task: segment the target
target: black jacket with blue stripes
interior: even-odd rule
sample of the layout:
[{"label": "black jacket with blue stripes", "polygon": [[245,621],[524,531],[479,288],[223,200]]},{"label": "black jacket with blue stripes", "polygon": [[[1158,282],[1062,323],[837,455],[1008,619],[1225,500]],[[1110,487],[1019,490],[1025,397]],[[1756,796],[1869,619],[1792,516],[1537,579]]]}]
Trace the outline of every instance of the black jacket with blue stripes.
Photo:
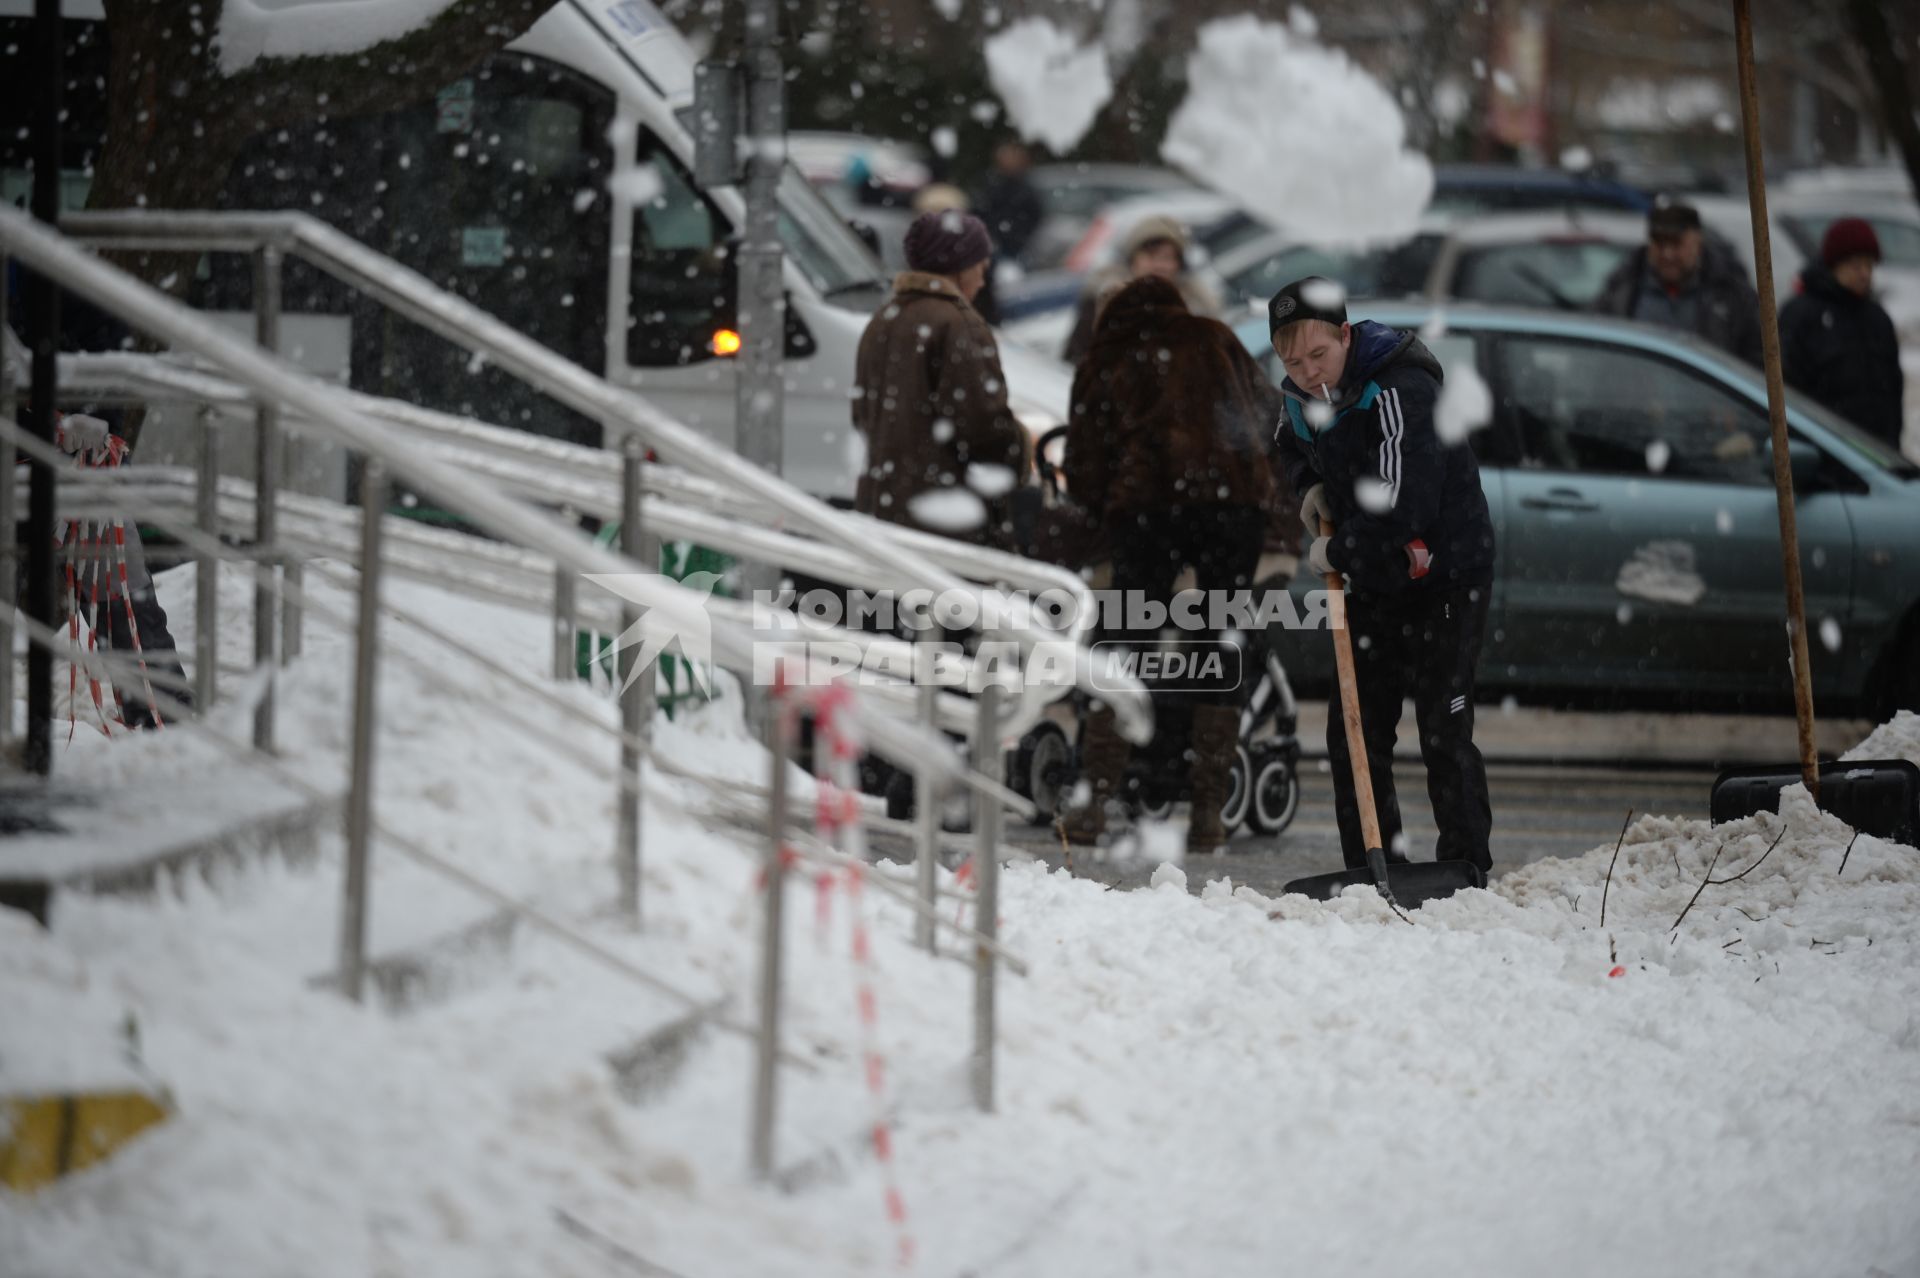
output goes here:
[{"label": "black jacket with blue stripes", "polygon": [[[1418,337],[1372,321],[1354,323],[1345,373],[1332,405],[1332,420],[1316,426],[1309,421],[1309,395],[1288,379],[1282,384],[1287,409],[1277,426],[1276,451],[1298,492],[1322,482],[1336,528],[1327,556],[1356,594],[1383,595],[1439,590],[1491,583],[1495,562],[1494,531],[1475,456],[1465,441],[1444,444],[1435,427],[1435,410],[1445,373]],[[1427,574],[1412,577],[1407,545],[1418,540],[1432,556]]]}]

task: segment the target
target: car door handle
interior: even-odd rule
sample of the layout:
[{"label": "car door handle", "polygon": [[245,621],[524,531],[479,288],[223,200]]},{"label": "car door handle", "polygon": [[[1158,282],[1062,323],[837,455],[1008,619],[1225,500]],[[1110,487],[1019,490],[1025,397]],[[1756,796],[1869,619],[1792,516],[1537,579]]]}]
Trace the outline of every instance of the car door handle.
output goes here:
[{"label": "car door handle", "polygon": [[1524,509],[1572,512],[1592,512],[1600,509],[1597,503],[1586,500],[1579,491],[1568,488],[1549,489],[1545,496],[1531,496],[1522,498],[1521,504]]}]

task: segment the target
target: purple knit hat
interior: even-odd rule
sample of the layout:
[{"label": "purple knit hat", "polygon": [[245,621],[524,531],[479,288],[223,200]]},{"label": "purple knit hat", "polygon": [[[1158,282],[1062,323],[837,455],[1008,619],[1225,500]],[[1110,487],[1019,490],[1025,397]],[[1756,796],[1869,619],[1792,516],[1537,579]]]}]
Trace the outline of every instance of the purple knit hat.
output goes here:
[{"label": "purple knit hat", "polygon": [[990,236],[984,222],[976,216],[955,210],[924,213],[910,225],[904,240],[905,258],[910,269],[937,275],[955,275],[989,258],[992,251]]}]

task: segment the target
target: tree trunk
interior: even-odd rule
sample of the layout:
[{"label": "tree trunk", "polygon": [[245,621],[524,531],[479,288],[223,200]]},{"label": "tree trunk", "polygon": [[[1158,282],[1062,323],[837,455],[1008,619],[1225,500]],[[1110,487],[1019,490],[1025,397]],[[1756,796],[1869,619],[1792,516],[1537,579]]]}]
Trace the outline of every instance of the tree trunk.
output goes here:
[{"label": "tree trunk", "polygon": [[1898,147],[1917,199],[1920,199],[1920,120],[1916,120],[1913,90],[1906,66],[1879,0],[1848,0],[1848,21],[1874,82],[1883,120]]}]

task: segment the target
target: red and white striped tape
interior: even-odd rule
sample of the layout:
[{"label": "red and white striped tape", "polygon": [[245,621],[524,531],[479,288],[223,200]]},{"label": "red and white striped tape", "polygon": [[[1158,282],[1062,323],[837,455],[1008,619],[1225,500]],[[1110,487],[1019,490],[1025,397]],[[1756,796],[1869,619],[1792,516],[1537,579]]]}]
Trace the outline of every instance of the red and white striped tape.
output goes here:
[{"label": "red and white striped tape", "polygon": [[[842,684],[796,690],[777,678],[775,694],[782,704],[782,731],[792,729],[802,708],[812,711],[815,727],[814,752],[816,781],[815,828],[823,840],[838,847],[848,858],[844,878],[850,916],[856,1003],[860,1027],[864,1079],[873,1107],[871,1140],[883,1177],[886,1218],[896,1235],[898,1264],[904,1269],[914,1264],[915,1248],[905,1200],[899,1188],[886,1101],[886,1064],[878,1040],[878,1006],[873,977],[873,948],[862,901],[866,862],[865,832],[861,820],[856,768],[862,745],[851,716],[852,688]],[[823,872],[816,880],[816,918],[820,936],[825,937],[829,924],[834,875]]]}]

